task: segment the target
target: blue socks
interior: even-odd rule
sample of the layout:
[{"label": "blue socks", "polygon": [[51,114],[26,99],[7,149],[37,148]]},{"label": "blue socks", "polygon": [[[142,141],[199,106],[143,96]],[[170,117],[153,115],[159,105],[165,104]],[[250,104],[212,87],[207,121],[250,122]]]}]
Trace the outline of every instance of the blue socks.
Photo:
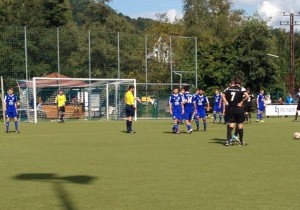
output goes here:
[{"label": "blue socks", "polygon": [[178,130],[178,124],[174,124],[173,128],[174,132],[176,132],[177,134]]},{"label": "blue socks", "polygon": [[197,130],[199,130],[199,120],[195,120],[196,126],[197,126]]},{"label": "blue socks", "polygon": [[257,114],[257,118],[258,120],[262,120],[263,116],[263,114]]},{"label": "blue socks", "polygon": [[[18,131],[18,121],[16,121],[14,122],[15,128],[15,130]],[[8,122],[6,122],[6,131],[9,131],[9,127],[10,123]]]},{"label": "blue socks", "polygon": [[15,121],[15,130],[18,131],[18,121]]}]

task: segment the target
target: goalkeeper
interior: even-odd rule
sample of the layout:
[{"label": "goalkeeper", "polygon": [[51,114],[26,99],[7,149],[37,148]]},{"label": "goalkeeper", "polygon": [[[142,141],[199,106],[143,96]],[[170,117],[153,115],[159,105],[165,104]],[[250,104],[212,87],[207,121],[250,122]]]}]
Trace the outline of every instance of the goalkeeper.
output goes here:
[{"label": "goalkeeper", "polygon": [[64,95],[62,90],[59,90],[59,94],[56,96],[55,103],[57,103],[59,113],[60,121],[58,122],[63,123],[65,122],[63,118],[64,118],[65,112],[65,106],[66,100],[66,96]]}]

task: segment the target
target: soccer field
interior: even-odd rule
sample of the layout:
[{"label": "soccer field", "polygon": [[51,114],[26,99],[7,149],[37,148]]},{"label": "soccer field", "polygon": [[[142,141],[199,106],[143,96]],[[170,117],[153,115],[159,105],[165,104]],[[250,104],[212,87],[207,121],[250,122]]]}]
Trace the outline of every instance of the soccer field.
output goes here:
[{"label": "soccer field", "polygon": [[[0,185],[0,209],[11,210],[17,209],[24,210],[49,209],[53,210],[126,209],[130,210],[197,209],[299,209],[300,203],[300,141],[292,140],[292,134],[296,131],[300,131],[300,122],[291,122],[293,118],[270,118],[264,123],[254,123],[245,125],[245,140],[249,145],[242,147],[237,146],[227,147],[223,146],[226,129],[225,125],[209,123],[207,132],[200,131],[187,134],[176,135],[171,133],[172,121],[136,121],[132,127],[138,132],[134,134],[124,134],[125,122],[67,122],[63,124],[54,123],[26,124],[20,124],[20,134],[11,133],[7,134],[3,132],[0,143],[1,176]],[[180,129],[185,132],[185,126],[181,125]]]}]

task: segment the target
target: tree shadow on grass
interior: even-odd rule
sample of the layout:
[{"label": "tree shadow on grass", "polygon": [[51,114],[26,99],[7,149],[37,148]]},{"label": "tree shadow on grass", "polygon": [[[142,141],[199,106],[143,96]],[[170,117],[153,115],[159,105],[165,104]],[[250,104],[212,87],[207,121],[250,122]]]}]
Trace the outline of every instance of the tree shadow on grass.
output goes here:
[{"label": "tree shadow on grass", "polygon": [[61,202],[64,209],[69,210],[74,210],[78,209],[76,208],[74,203],[64,188],[64,184],[70,183],[71,184],[80,184],[84,185],[91,184],[95,179],[96,181],[96,177],[83,175],[66,176],[62,177],[55,175],[57,174],[51,173],[23,173],[25,174],[20,174],[13,177],[14,179],[22,181],[32,181],[43,182],[47,182],[52,184],[54,188],[54,190]]},{"label": "tree shadow on grass", "polygon": [[210,143],[220,144],[225,145],[225,143],[227,140],[226,139],[214,138],[215,139],[211,139]]}]

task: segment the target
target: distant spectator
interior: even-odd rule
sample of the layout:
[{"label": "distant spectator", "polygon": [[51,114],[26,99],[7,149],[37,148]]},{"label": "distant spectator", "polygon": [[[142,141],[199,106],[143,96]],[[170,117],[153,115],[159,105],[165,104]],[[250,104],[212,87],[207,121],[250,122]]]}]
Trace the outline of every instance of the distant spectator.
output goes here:
[{"label": "distant spectator", "polygon": [[43,102],[44,101],[40,101],[40,103],[38,103],[37,108],[38,111],[41,111],[42,110]]},{"label": "distant spectator", "polygon": [[291,104],[295,102],[292,96],[291,97],[291,93],[288,93],[288,97],[287,95],[285,103],[287,104]]},{"label": "distant spectator", "polygon": [[280,97],[277,102],[279,105],[283,105],[283,103],[284,103],[282,98]]},{"label": "distant spectator", "polygon": [[265,105],[270,105],[272,103],[271,98],[271,96],[270,95],[266,95],[265,100]]}]

